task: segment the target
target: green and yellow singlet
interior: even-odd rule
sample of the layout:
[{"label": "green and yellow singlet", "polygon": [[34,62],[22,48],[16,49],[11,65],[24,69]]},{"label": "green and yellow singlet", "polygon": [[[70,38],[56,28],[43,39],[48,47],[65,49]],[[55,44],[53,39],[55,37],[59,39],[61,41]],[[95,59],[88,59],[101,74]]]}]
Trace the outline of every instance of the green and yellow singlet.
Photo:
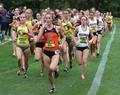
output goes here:
[{"label": "green and yellow singlet", "polygon": [[29,31],[27,27],[28,26],[18,26],[17,29],[17,45],[22,46],[29,46],[29,36],[27,34]]},{"label": "green and yellow singlet", "polygon": [[66,20],[67,21],[62,22],[62,24],[64,28],[65,34],[67,38],[71,38],[73,34],[73,31],[75,31],[71,28],[72,26],[71,22]]}]

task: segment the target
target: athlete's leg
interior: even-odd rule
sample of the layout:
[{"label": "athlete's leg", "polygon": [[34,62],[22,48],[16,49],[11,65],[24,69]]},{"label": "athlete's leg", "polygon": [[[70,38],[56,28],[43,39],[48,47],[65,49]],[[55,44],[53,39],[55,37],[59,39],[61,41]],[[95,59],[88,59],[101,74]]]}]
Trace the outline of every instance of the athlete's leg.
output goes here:
[{"label": "athlete's leg", "polygon": [[22,59],[23,53],[21,49],[22,48],[16,47],[16,52],[18,63],[18,69],[17,74],[20,75],[20,71],[22,62]]},{"label": "athlete's leg", "polygon": [[78,50],[76,51],[76,55],[78,62],[78,64],[81,65],[82,63],[82,55],[83,57],[82,51]]},{"label": "athlete's leg", "polygon": [[85,49],[83,52],[83,57],[82,70],[82,74],[81,77],[83,81],[85,78],[86,64],[87,66],[88,61],[89,49]]},{"label": "athlete's leg", "polygon": [[95,60],[96,58],[96,46],[97,40],[97,36],[95,36],[97,35],[93,36],[93,40],[91,46],[91,54],[92,60]]},{"label": "athlete's leg", "polygon": [[54,55],[51,60],[51,63],[49,69],[49,80],[51,84],[52,89],[55,88],[55,82],[53,74],[54,74],[54,73],[57,69],[59,58],[59,54],[55,55]]},{"label": "athlete's leg", "polygon": [[65,70],[63,71],[69,71],[67,70],[68,68],[68,59],[69,59],[67,55],[69,54],[67,54],[68,52],[68,46],[66,42],[65,42],[63,46],[63,58],[65,66]]},{"label": "athlete's leg", "polygon": [[72,64],[73,56],[73,46],[72,41],[69,45],[69,56],[70,68],[72,68]]},{"label": "athlete's leg", "polygon": [[34,54],[34,49],[35,45],[33,39],[31,37],[30,48],[31,54],[35,55]]},{"label": "athlete's leg", "polygon": [[27,73],[29,61],[28,63],[29,59],[30,51],[30,48],[27,48],[24,52],[24,59],[25,63],[24,61],[25,65],[24,63],[25,68],[24,69],[24,75],[26,79],[27,77]]},{"label": "athlete's leg", "polygon": [[101,41],[102,35],[100,34],[98,34],[97,43],[97,56],[99,56],[100,50]]},{"label": "athlete's leg", "polygon": [[12,30],[12,40],[13,44],[12,42],[13,46],[13,55],[16,56],[16,34],[14,30]]},{"label": "athlete's leg", "polygon": [[34,57],[35,61],[40,61],[38,60],[42,59],[42,54],[41,56],[42,51],[42,48],[36,47],[35,49],[35,53]]}]

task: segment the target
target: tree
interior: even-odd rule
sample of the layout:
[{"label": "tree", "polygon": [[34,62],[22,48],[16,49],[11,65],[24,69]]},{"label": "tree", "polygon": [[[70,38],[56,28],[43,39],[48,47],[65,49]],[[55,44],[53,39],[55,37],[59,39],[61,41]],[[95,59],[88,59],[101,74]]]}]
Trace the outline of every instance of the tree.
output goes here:
[{"label": "tree", "polygon": [[3,3],[5,8],[16,7],[27,5],[26,6],[33,9],[34,10],[38,9],[36,10],[43,9],[49,7],[54,9],[58,8],[60,9],[64,9],[69,7],[72,8],[76,8],[80,10],[81,9],[91,9],[89,8],[94,7],[99,10],[104,12],[107,11],[112,11],[113,15],[118,16],[120,17],[120,5],[119,7],[120,3],[120,0],[9,0],[9,3],[8,0],[0,0],[0,2],[2,2]]}]

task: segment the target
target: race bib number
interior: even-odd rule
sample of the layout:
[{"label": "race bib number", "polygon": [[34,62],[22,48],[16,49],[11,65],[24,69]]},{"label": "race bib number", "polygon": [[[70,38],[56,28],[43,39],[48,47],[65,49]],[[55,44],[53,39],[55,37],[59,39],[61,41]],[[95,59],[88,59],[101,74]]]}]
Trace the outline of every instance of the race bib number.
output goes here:
[{"label": "race bib number", "polygon": [[81,37],[80,39],[80,43],[87,43],[87,37]]},{"label": "race bib number", "polygon": [[65,31],[68,31],[70,29],[68,25],[65,25],[64,27]]},{"label": "race bib number", "polygon": [[91,29],[95,31],[96,31],[96,26],[91,26]]},{"label": "race bib number", "polygon": [[49,48],[55,47],[55,43],[53,42],[48,42],[44,45]]},{"label": "race bib number", "polygon": [[66,35],[67,37],[71,37],[73,33],[70,31],[68,31]]}]

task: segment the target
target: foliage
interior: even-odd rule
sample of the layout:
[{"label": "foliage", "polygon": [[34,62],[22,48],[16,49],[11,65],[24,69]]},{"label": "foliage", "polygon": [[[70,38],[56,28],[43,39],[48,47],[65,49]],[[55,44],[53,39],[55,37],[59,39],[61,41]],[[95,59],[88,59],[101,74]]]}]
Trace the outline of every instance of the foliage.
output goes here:
[{"label": "foliage", "polygon": [[0,0],[0,2],[1,2],[6,6],[4,7],[9,8],[15,6],[13,7],[23,6],[25,5],[29,7],[29,8],[36,9],[36,8],[39,9],[43,9],[48,7],[48,6],[54,9],[58,8],[60,9],[64,9],[69,7],[72,8],[76,8],[80,10],[81,9],[88,9],[92,7],[94,7],[99,10],[104,12],[109,11],[111,11],[112,12],[114,16],[120,16],[120,5],[119,7],[120,3],[120,0],[9,0],[9,3],[8,0]]}]

